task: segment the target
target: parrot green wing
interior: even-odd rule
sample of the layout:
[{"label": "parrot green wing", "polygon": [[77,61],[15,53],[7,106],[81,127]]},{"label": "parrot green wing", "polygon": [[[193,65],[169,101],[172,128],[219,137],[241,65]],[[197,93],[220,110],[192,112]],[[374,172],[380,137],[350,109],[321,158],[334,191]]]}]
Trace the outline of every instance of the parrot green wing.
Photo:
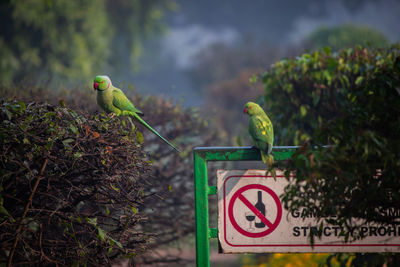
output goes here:
[{"label": "parrot green wing", "polygon": [[273,144],[273,127],[271,122],[268,117],[264,118],[260,116],[251,116],[249,123],[249,132],[255,146],[261,150],[265,151],[268,155],[271,152]]},{"label": "parrot green wing", "polygon": [[149,125],[138,115],[143,115],[143,112],[136,108],[132,103],[125,95],[121,90],[117,88],[113,88],[112,94],[113,100],[112,98],[112,103],[114,107],[120,109],[121,113],[117,115],[130,116],[135,120],[139,122],[165,142],[174,149],[178,152],[181,152],[176,147],[163,137]]},{"label": "parrot green wing", "polygon": [[143,115],[143,112],[136,108],[132,103],[119,88],[115,88],[112,93],[113,95],[113,104],[114,106],[122,111],[129,111],[134,112],[140,115]]}]

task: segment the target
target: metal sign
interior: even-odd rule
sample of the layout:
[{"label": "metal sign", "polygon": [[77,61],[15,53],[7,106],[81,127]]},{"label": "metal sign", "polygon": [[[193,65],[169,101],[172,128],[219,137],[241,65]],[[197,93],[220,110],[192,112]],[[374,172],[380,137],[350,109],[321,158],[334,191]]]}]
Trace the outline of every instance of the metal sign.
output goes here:
[{"label": "metal sign", "polygon": [[[282,214],[282,207],[278,196],[269,188],[260,184],[250,184],[240,188],[240,189],[235,192],[229,202],[227,211],[229,220],[236,231],[237,231],[243,235],[252,238],[259,238],[267,235],[274,231],[280,222]],[[272,216],[268,210],[268,216],[265,215],[266,210],[262,198],[263,192],[268,198],[272,198],[272,204],[274,212],[272,220],[267,218]],[[256,191],[259,197],[256,204],[251,203],[251,197],[255,195]],[[243,223],[243,214],[237,210],[243,211],[241,210],[248,210],[244,213],[246,220],[250,223],[248,228],[246,222]],[[255,227],[263,229],[256,232],[256,229],[252,227],[252,222],[256,219],[260,222],[255,222]],[[237,207],[241,206],[241,208]],[[238,222],[240,222],[240,226]]]},{"label": "metal sign", "polygon": [[[346,243],[341,234],[342,230],[339,226],[327,225],[320,229],[314,211],[306,209],[296,210],[289,212],[282,206],[279,197],[284,191],[284,187],[289,183],[282,172],[277,172],[276,180],[271,176],[265,176],[266,170],[221,170],[217,172],[218,183],[217,187],[218,197],[218,209],[219,213],[218,224],[218,236],[223,252],[228,253],[307,252],[400,252],[400,226],[384,226],[366,225],[361,228],[361,232],[365,235],[364,239]],[[321,237],[315,237],[313,247],[310,243],[310,233],[318,231]]]}]

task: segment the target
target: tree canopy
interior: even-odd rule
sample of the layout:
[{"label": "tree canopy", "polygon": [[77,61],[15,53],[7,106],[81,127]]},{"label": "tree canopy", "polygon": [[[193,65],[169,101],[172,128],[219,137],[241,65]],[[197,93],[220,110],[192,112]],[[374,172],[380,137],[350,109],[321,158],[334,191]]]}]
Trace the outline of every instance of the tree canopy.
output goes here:
[{"label": "tree canopy", "polygon": [[133,1],[123,0],[69,1],[65,0],[55,1],[48,0],[30,1],[8,1],[0,3],[0,22],[2,26],[0,30],[0,77],[3,84],[24,79],[35,81],[48,78],[76,80],[81,82],[91,79],[94,73],[102,73],[106,71],[117,76],[130,71],[137,67],[137,60],[140,55],[143,38],[163,29],[162,19],[165,12],[174,8],[174,1],[161,1],[157,0],[143,1],[137,0]]}]

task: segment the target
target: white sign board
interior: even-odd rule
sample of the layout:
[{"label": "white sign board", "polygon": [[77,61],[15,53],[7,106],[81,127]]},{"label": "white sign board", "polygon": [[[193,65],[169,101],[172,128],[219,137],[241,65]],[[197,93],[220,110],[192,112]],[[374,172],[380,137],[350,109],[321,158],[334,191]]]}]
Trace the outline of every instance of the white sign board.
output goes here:
[{"label": "white sign board", "polygon": [[217,174],[218,178],[218,233],[221,246],[224,253],[256,253],[279,252],[283,253],[290,252],[400,252],[400,226],[375,226],[367,225],[361,229],[366,238],[346,243],[340,233],[342,229],[336,226],[326,225],[321,229],[321,238],[314,237],[314,247],[310,243],[310,231],[317,231],[319,224],[315,217],[315,213],[307,209],[297,210],[290,212],[284,209],[279,197],[288,183],[282,172],[277,172],[276,180],[271,176],[265,176],[266,170],[219,170]]}]

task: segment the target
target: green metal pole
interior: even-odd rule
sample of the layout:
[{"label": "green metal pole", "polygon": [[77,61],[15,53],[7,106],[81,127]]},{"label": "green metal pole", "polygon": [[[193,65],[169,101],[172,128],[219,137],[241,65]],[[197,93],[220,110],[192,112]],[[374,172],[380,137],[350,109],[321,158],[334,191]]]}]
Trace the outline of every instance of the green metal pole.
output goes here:
[{"label": "green metal pole", "polygon": [[209,251],[209,229],[208,194],[207,163],[204,157],[194,148],[194,159],[195,201],[196,232],[196,263],[198,267],[210,266]]}]

